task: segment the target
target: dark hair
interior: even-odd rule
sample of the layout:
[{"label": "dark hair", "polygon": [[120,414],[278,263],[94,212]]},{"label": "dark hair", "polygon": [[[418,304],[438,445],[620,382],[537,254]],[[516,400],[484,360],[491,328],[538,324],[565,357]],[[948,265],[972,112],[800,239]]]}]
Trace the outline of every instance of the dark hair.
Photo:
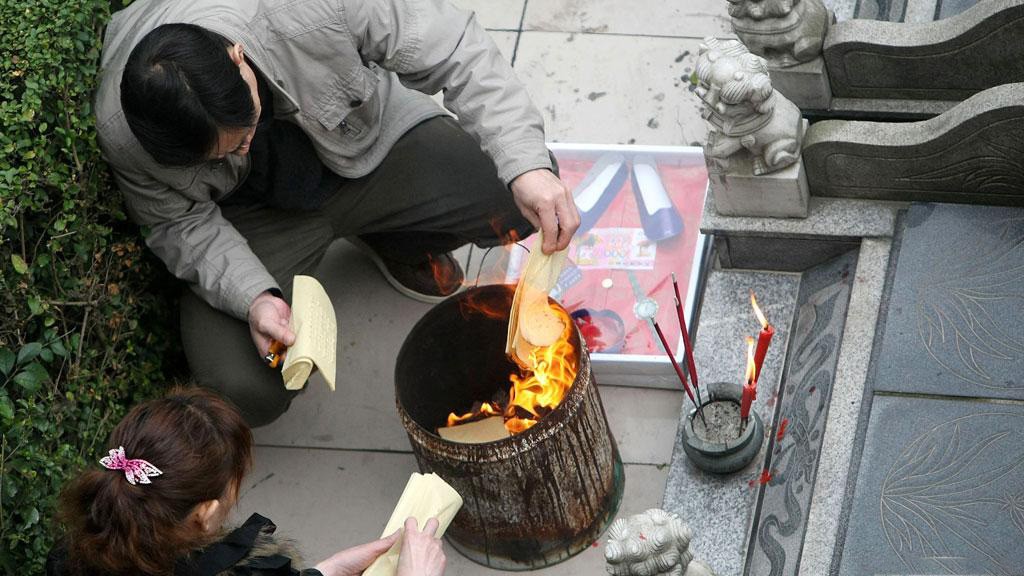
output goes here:
[{"label": "dark hair", "polygon": [[112,448],[123,446],[128,459],[145,459],[163,472],[148,484],[129,484],[123,471],[94,468],[81,474],[67,486],[61,495],[59,517],[66,527],[67,567],[82,573],[163,575],[172,573],[176,560],[209,543],[211,538],[186,522],[190,512],[200,503],[221,498],[232,489],[237,490],[251,463],[252,434],[237,409],[212,392],[197,388],[178,388],[163,398],[147,402],[132,409],[112,432],[108,446]]},{"label": "dark hair", "polygon": [[169,166],[188,166],[202,163],[217,146],[220,130],[250,127],[256,121],[255,108],[250,89],[227,52],[230,42],[198,26],[187,24],[166,24],[151,30],[133,49],[126,63],[121,80],[121,104],[130,129],[142,146],[157,162]]}]

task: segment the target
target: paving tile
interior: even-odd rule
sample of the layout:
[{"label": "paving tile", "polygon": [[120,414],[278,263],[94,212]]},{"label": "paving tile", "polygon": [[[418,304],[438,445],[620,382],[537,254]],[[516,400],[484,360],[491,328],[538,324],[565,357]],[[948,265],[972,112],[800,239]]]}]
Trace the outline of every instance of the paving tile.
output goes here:
[{"label": "paving tile", "polygon": [[727,11],[728,3],[720,0],[688,0],[684,2],[665,2],[661,0],[632,0],[628,3],[617,0],[534,0],[528,2],[523,30],[570,32],[603,33],[699,38],[733,34]]},{"label": "paving tile", "polygon": [[1001,398],[1024,398],[1024,337],[1021,330],[1024,320],[1024,209],[939,204],[917,204],[909,208],[898,256],[873,389],[877,390]]},{"label": "paving tile", "polygon": [[548,141],[561,142],[678,145],[700,144],[708,131],[699,113],[699,101],[688,89],[688,80],[696,60],[699,40],[542,32],[522,32],[514,67],[544,115]]},{"label": "paving tile", "polygon": [[[667,468],[626,464],[625,469],[625,484],[623,497],[617,517],[623,517],[661,506],[660,494],[664,487]],[[604,543],[606,538],[603,534],[596,546],[586,549],[567,561],[550,567],[529,572],[529,574],[539,576],[576,576],[605,574]],[[450,546],[446,546],[448,565],[445,576],[491,576],[506,575],[510,572],[494,570],[476,564],[462,556]]]},{"label": "paving tile", "polygon": [[1019,574],[1024,562],[1024,456],[1024,405],[971,401],[876,395],[873,402],[839,571],[840,576],[864,576],[878,574]]},{"label": "paving tile", "polygon": [[430,307],[401,295],[389,286],[371,261],[345,241],[333,244],[318,270],[318,277],[329,293],[337,295],[334,300],[339,329],[337,389],[332,393],[316,374],[285,414],[275,422],[254,432],[257,443],[268,445],[409,451],[409,443],[396,411],[394,401],[394,367],[398,352],[409,330]]},{"label": "paving tile", "polygon": [[[411,473],[417,470],[415,461],[411,454],[257,447],[255,468],[245,482],[235,517],[239,522],[255,511],[270,518],[278,525],[278,534],[296,540],[308,564],[312,565],[342,548],[374,539],[379,536]],[[619,515],[629,515],[660,506],[667,468],[642,465],[625,465],[626,482]],[[532,572],[541,576],[553,576],[604,573],[603,541],[562,564]],[[448,576],[470,576],[506,573],[480,566],[463,557],[447,544]]]},{"label": "paving tile", "polygon": [[610,386],[600,386],[600,394],[609,422],[609,426],[618,446],[624,463],[666,465],[670,462],[684,394],[680,391]]},{"label": "paving tile", "polygon": [[515,44],[518,33],[514,32],[488,30],[489,34],[495,42],[505,59],[511,62],[514,55],[515,48]]},{"label": "paving tile", "polygon": [[451,3],[461,8],[474,11],[479,21],[488,29],[519,30],[524,6],[526,0],[451,0]]},{"label": "paving tile", "polygon": [[343,548],[374,540],[379,537],[411,473],[418,471],[414,457],[410,454],[282,448],[256,447],[254,469],[244,482],[235,515],[239,522],[252,513],[259,513],[273,520],[278,527],[278,534],[296,541],[309,567]]},{"label": "paving tile", "polygon": [[[750,308],[749,293],[754,290],[767,317],[776,331],[763,367],[758,387],[758,398],[753,407],[767,427],[771,427],[800,280],[800,275],[765,272],[724,271],[716,269],[709,274],[695,344],[695,356],[700,382],[740,381],[745,365],[744,335],[756,336],[760,328]],[[764,450],[744,469],[733,474],[721,476],[706,473],[693,466],[683,451],[681,436],[677,436],[664,497],[665,509],[679,514],[699,536],[692,545],[694,555],[710,564],[717,574],[724,576],[739,576],[742,572],[747,542],[758,492],[758,480],[764,460]],[[689,405],[684,405],[683,414],[689,414]]]},{"label": "paving tile", "polygon": [[770,574],[785,576],[796,575],[801,551],[832,394],[858,257],[857,250],[815,268],[802,275],[783,386],[773,429],[777,432],[770,440],[769,462],[765,465],[772,471],[772,479],[761,487],[757,525],[752,533],[745,570],[750,575]]}]

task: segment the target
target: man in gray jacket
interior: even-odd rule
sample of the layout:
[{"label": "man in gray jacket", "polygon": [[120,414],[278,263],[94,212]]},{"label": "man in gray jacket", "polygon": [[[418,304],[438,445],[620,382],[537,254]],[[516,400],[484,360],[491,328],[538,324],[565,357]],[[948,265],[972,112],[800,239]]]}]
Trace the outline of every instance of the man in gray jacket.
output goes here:
[{"label": "man in gray jacket", "polygon": [[[542,228],[545,253],[566,247],[580,220],[570,193],[555,174],[545,145],[542,120],[519,81],[473,16],[440,0],[139,0],[114,16],[106,32],[97,110],[100,144],[132,217],[144,227],[146,242],[176,276],[191,284],[181,303],[182,336],[191,368],[200,383],[219,390],[238,405],[252,425],[266,424],[285,411],[291,398],[277,375],[260,364],[272,339],[291,344],[289,297],[293,275],[311,273],[334,238],[349,237],[368,252],[392,285],[409,296],[435,302],[457,289],[463,275],[448,252],[466,241],[489,246]],[[439,92],[459,120],[454,122],[427,95]]]}]

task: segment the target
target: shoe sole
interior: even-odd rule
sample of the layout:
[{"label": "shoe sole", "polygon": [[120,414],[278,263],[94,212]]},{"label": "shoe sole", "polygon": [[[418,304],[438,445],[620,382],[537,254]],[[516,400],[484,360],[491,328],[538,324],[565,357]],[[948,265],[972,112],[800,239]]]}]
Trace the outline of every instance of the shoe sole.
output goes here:
[{"label": "shoe sole", "polygon": [[397,291],[401,294],[416,301],[429,304],[437,304],[465,290],[466,286],[462,285],[454,292],[446,296],[438,296],[421,293],[411,289],[402,284],[391,274],[382,258],[368,245],[363,241],[357,237],[349,237],[345,238],[371,260],[382,274],[387,282]]}]

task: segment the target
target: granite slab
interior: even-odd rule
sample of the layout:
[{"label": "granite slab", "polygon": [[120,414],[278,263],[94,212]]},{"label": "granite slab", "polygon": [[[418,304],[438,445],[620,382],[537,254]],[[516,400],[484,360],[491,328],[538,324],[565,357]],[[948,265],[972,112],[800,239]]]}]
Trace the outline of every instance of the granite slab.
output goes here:
[{"label": "granite slab", "polygon": [[1024,294],[1024,209],[934,204],[912,205],[904,220],[904,229],[874,381],[874,390],[945,395],[1024,399]]},{"label": "granite slab", "polygon": [[[756,336],[759,328],[750,306],[750,290],[755,291],[767,317],[776,329],[760,378],[758,396],[754,406],[764,422],[772,422],[800,278],[798,274],[728,271],[717,269],[709,273],[701,314],[698,337],[695,347],[695,360],[700,382],[740,381],[745,364],[745,336]],[[734,474],[723,476],[708,474],[694,467],[685,455],[681,445],[681,434],[677,433],[675,446],[665,489],[664,508],[679,515],[695,531],[691,549],[695,557],[707,562],[718,576],[737,576],[741,575],[746,549],[746,535],[750,529],[763,461],[764,451],[746,468]],[[683,403],[681,420],[689,413],[690,405]]]},{"label": "granite slab", "polygon": [[774,576],[795,575],[797,571],[831,399],[858,257],[855,250],[808,271],[802,276],[792,333],[787,352],[788,358],[771,435],[765,467],[770,470],[771,480],[762,485],[744,573],[753,576],[769,574]]},{"label": "granite slab", "polygon": [[810,503],[799,566],[799,576],[821,576],[829,573],[837,545],[844,503],[844,491],[851,474],[851,463],[854,462],[859,418],[863,402],[870,401],[868,378],[870,361],[892,249],[892,240],[887,238],[865,238],[862,242],[847,312],[847,316],[827,420],[821,447],[813,493]]},{"label": "granite slab", "polygon": [[864,576],[882,574],[981,574],[1007,576],[1019,573],[1024,563],[1024,428],[1024,404],[898,396],[875,395],[870,413],[864,449],[839,570],[839,576]]},{"label": "granite slab", "polygon": [[1019,40],[1024,23],[1024,6],[1014,0],[987,0],[954,16],[932,22],[897,24],[906,18],[908,0],[861,0],[854,19],[835,23],[825,38],[823,51],[834,96],[838,98],[945,100],[960,101],[979,91],[995,86],[1024,80],[1024,64],[1020,57],[1022,44]]}]

